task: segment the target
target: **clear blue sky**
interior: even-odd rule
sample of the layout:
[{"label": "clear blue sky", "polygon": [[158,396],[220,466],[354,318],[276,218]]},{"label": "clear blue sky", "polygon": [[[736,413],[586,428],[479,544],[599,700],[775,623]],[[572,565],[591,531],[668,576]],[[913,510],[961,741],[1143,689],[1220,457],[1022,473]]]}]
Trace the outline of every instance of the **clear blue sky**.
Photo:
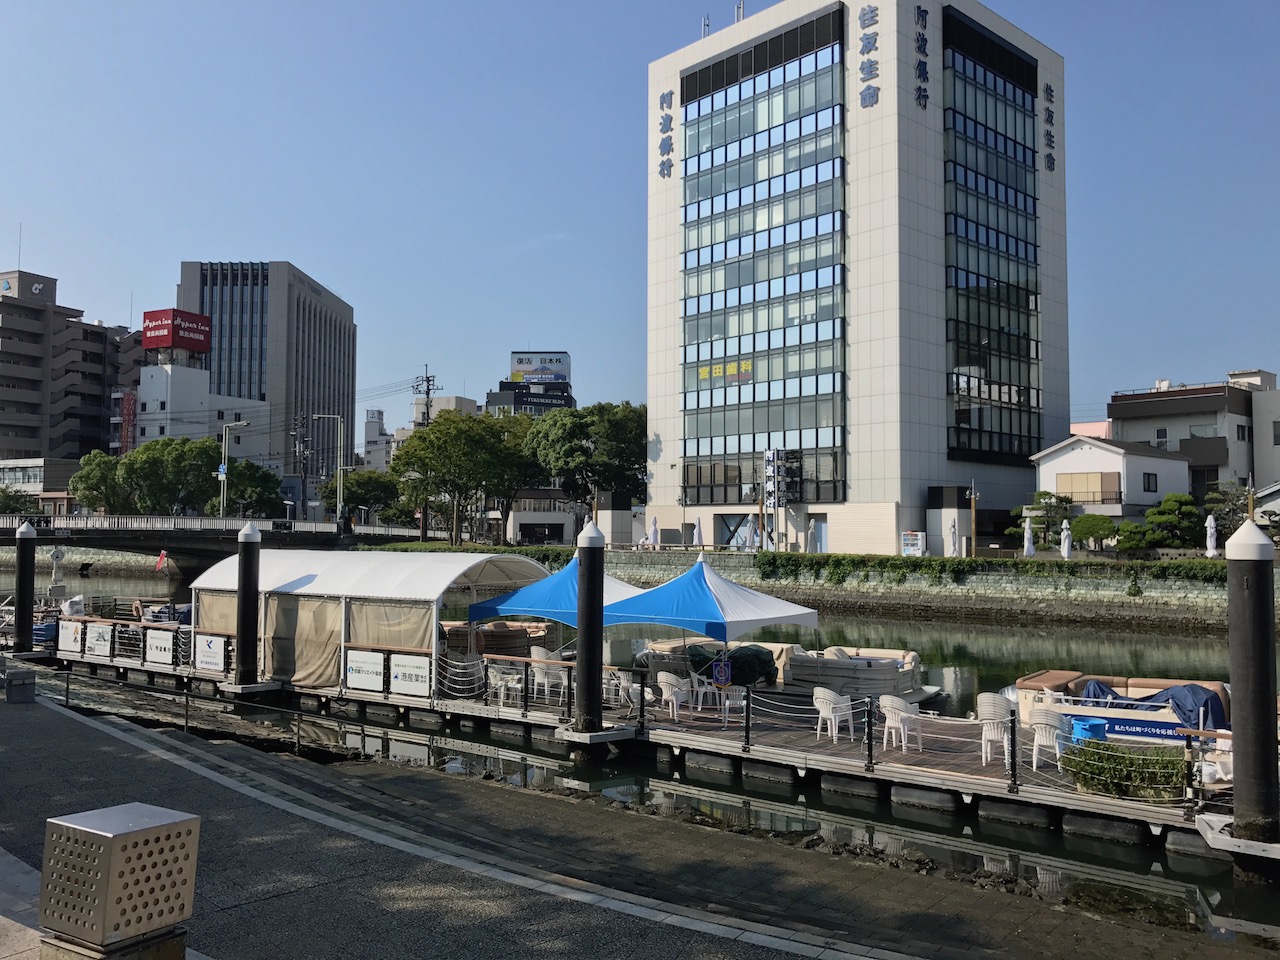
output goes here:
[{"label": "clear blue sky", "polygon": [[[428,363],[443,393],[482,397],[504,375],[512,349],[568,350],[579,401],[644,401],[647,63],[698,38],[704,11],[718,30],[732,21],[733,2],[442,2],[130,2],[9,0],[0,70],[7,122],[0,168],[0,269],[16,265],[20,222],[23,268],[58,277],[60,301],[104,322],[139,325],[142,310],[172,306],[181,260],[291,260],[353,305],[358,326],[357,418],[366,407],[384,407],[390,427],[409,420],[409,383]],[[1112,390],[1150,386],[1157,377],[1190,383],[1223,379],[1227,371],[1253,366],[1278,370],[1274,276],[1280,252],[1274,55],[1276,0],[1207,3],[1179,0],[1043,2],[990,0],[989,6],[1065,56],[1067,66],[1068,210],[1073,417],[1101,418]],[[768,4],[747,0],[748,15]]]}]

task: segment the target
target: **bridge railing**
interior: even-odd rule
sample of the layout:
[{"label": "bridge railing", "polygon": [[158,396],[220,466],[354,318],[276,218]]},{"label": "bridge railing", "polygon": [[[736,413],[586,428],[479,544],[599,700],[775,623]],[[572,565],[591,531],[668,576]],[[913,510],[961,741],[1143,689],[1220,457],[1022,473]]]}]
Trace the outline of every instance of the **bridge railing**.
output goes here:
[{"label": "bridge railing", "polygon": [[[174,531],[239,532],[250,521],[243,518],[220,518],[180,516],[100,515],[11,515],[0,515],[0,530],[16,529],[25,521],[38,529],[69,533],[83,531],[141,532]],[[255,518],[253,522],[264,532],[287,533],[335,533],[335,521],[304,521]],[[360,525],[355,528],[356,533],[364,535],[392,536],[416,539],[419,533],[416,528],[375,525]]]}]

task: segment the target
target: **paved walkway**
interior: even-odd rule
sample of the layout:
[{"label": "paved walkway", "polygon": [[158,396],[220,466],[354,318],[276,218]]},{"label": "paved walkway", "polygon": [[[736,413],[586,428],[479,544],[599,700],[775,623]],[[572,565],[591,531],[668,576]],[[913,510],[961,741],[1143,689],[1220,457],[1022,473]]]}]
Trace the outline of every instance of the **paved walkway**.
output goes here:
[{"label": "paved walkway", "polygon": [[370,762],[329,767],[167,731],[148,731],[114,718],[86,718],[51,704],[0,703],[0,847],[13,855],[0,858],[0,958],[32,956],[36,866],[41,858],[45,818],[136,800],[199,814],[202,828],[195,915],[189,924],[191,948],[214,958],[484,957],[757,958],[792,956],[961,958],[1123,956],[1126,960],[1274,955],[1193,933],[1093,918],[1075,909],[659,818],[621,812],[606,805]]}]

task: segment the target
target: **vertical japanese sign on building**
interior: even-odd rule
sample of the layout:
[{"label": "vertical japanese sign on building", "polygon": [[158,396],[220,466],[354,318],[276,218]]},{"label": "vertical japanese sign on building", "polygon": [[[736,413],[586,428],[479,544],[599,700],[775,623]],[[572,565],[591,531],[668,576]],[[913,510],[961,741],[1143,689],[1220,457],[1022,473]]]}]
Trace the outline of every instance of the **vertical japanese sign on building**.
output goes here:
[{"label": "vertical japanese sign on building", "polygon": [[659,106],[658,131],[661,136],[658,145],[658,172],[661,178],[670,178],[674,167],[673,155],[674,151],[674,129],[672,112],[674,100],[674,91],[664,91],[659,96]]},{"label": "vertical japanese sign on building", "polygon": [[868,5],[859,10],[858,18],[859,26],[862,32],[859,38],[859,58],[858,69],[859,81],[864,85],[859,93],[859,101],[862,108],[874,107],[878,102],[880,87],[870,82],[879,79],[878,41],[879,33],[870,29],[878,24],[878,6]]},{"label": "vertical japanese sign on building", "polygon": [[914,73],[915,83],[914,98],[920,109],[926,109],[929,101],[928,39],[927,32],[929,11],[923,5],[917,5],[915,9],[915,32],[914,47],[917,58],[915,62]]},{"label": "vertical japanese sign on building", "polygon": [[1056,162],[1054,151],[1057,147],[1055,89],[1050,83],[1044,83],[1042,90],[1043,111],[1042,116],[1043,126],[1044,166],[1045,170],[1051,172],[1055,170]]}]

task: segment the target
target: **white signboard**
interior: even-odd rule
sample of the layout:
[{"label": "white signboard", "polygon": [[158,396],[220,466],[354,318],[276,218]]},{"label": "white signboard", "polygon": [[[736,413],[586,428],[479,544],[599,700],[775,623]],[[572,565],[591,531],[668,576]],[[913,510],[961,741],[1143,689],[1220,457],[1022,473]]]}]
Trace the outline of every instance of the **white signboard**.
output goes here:
[{"label": "white signboard", "polygon": [[571,378],[569,353],[565,352],[540,351],[542,352],[512,352],[511,357],[511,378],[512,382],[537,383],[558,382],[569,383]]},{"label": "white signboard", "polygon": [[58,629],[58,639],[57,648],[59,652],[81,654],[81,633],[82,623],[64,620],[59,622]]},{"label": "white signboard", "polygon": [[432,658],[428,656],[397,654],[391,654],[391,680],[390,689],[392,693],[414,696],[429,697],[432,692]]},{"label": "white signboard", "polygon": [[172,667],[174,663],[174,631],[152,628],[146,630],[144,660],[150,662]]},{"label": "white signboard", "polygon": [[351,650],[346,653],[346,686],[351,689],[379,692],[384,691],[385,663],[383,653]]},{"label": "white signboard", "polygon": [[225,673],[225,649],[226,639],[220,636],[205,634],[198,634],[195,639],[195,669],[220,673]]},{"label": "white signboard", "polygon": [[111,655],[112,626],[108,624],[98,624],[90,623],[85,625],[85,655],[109,659]]}]

